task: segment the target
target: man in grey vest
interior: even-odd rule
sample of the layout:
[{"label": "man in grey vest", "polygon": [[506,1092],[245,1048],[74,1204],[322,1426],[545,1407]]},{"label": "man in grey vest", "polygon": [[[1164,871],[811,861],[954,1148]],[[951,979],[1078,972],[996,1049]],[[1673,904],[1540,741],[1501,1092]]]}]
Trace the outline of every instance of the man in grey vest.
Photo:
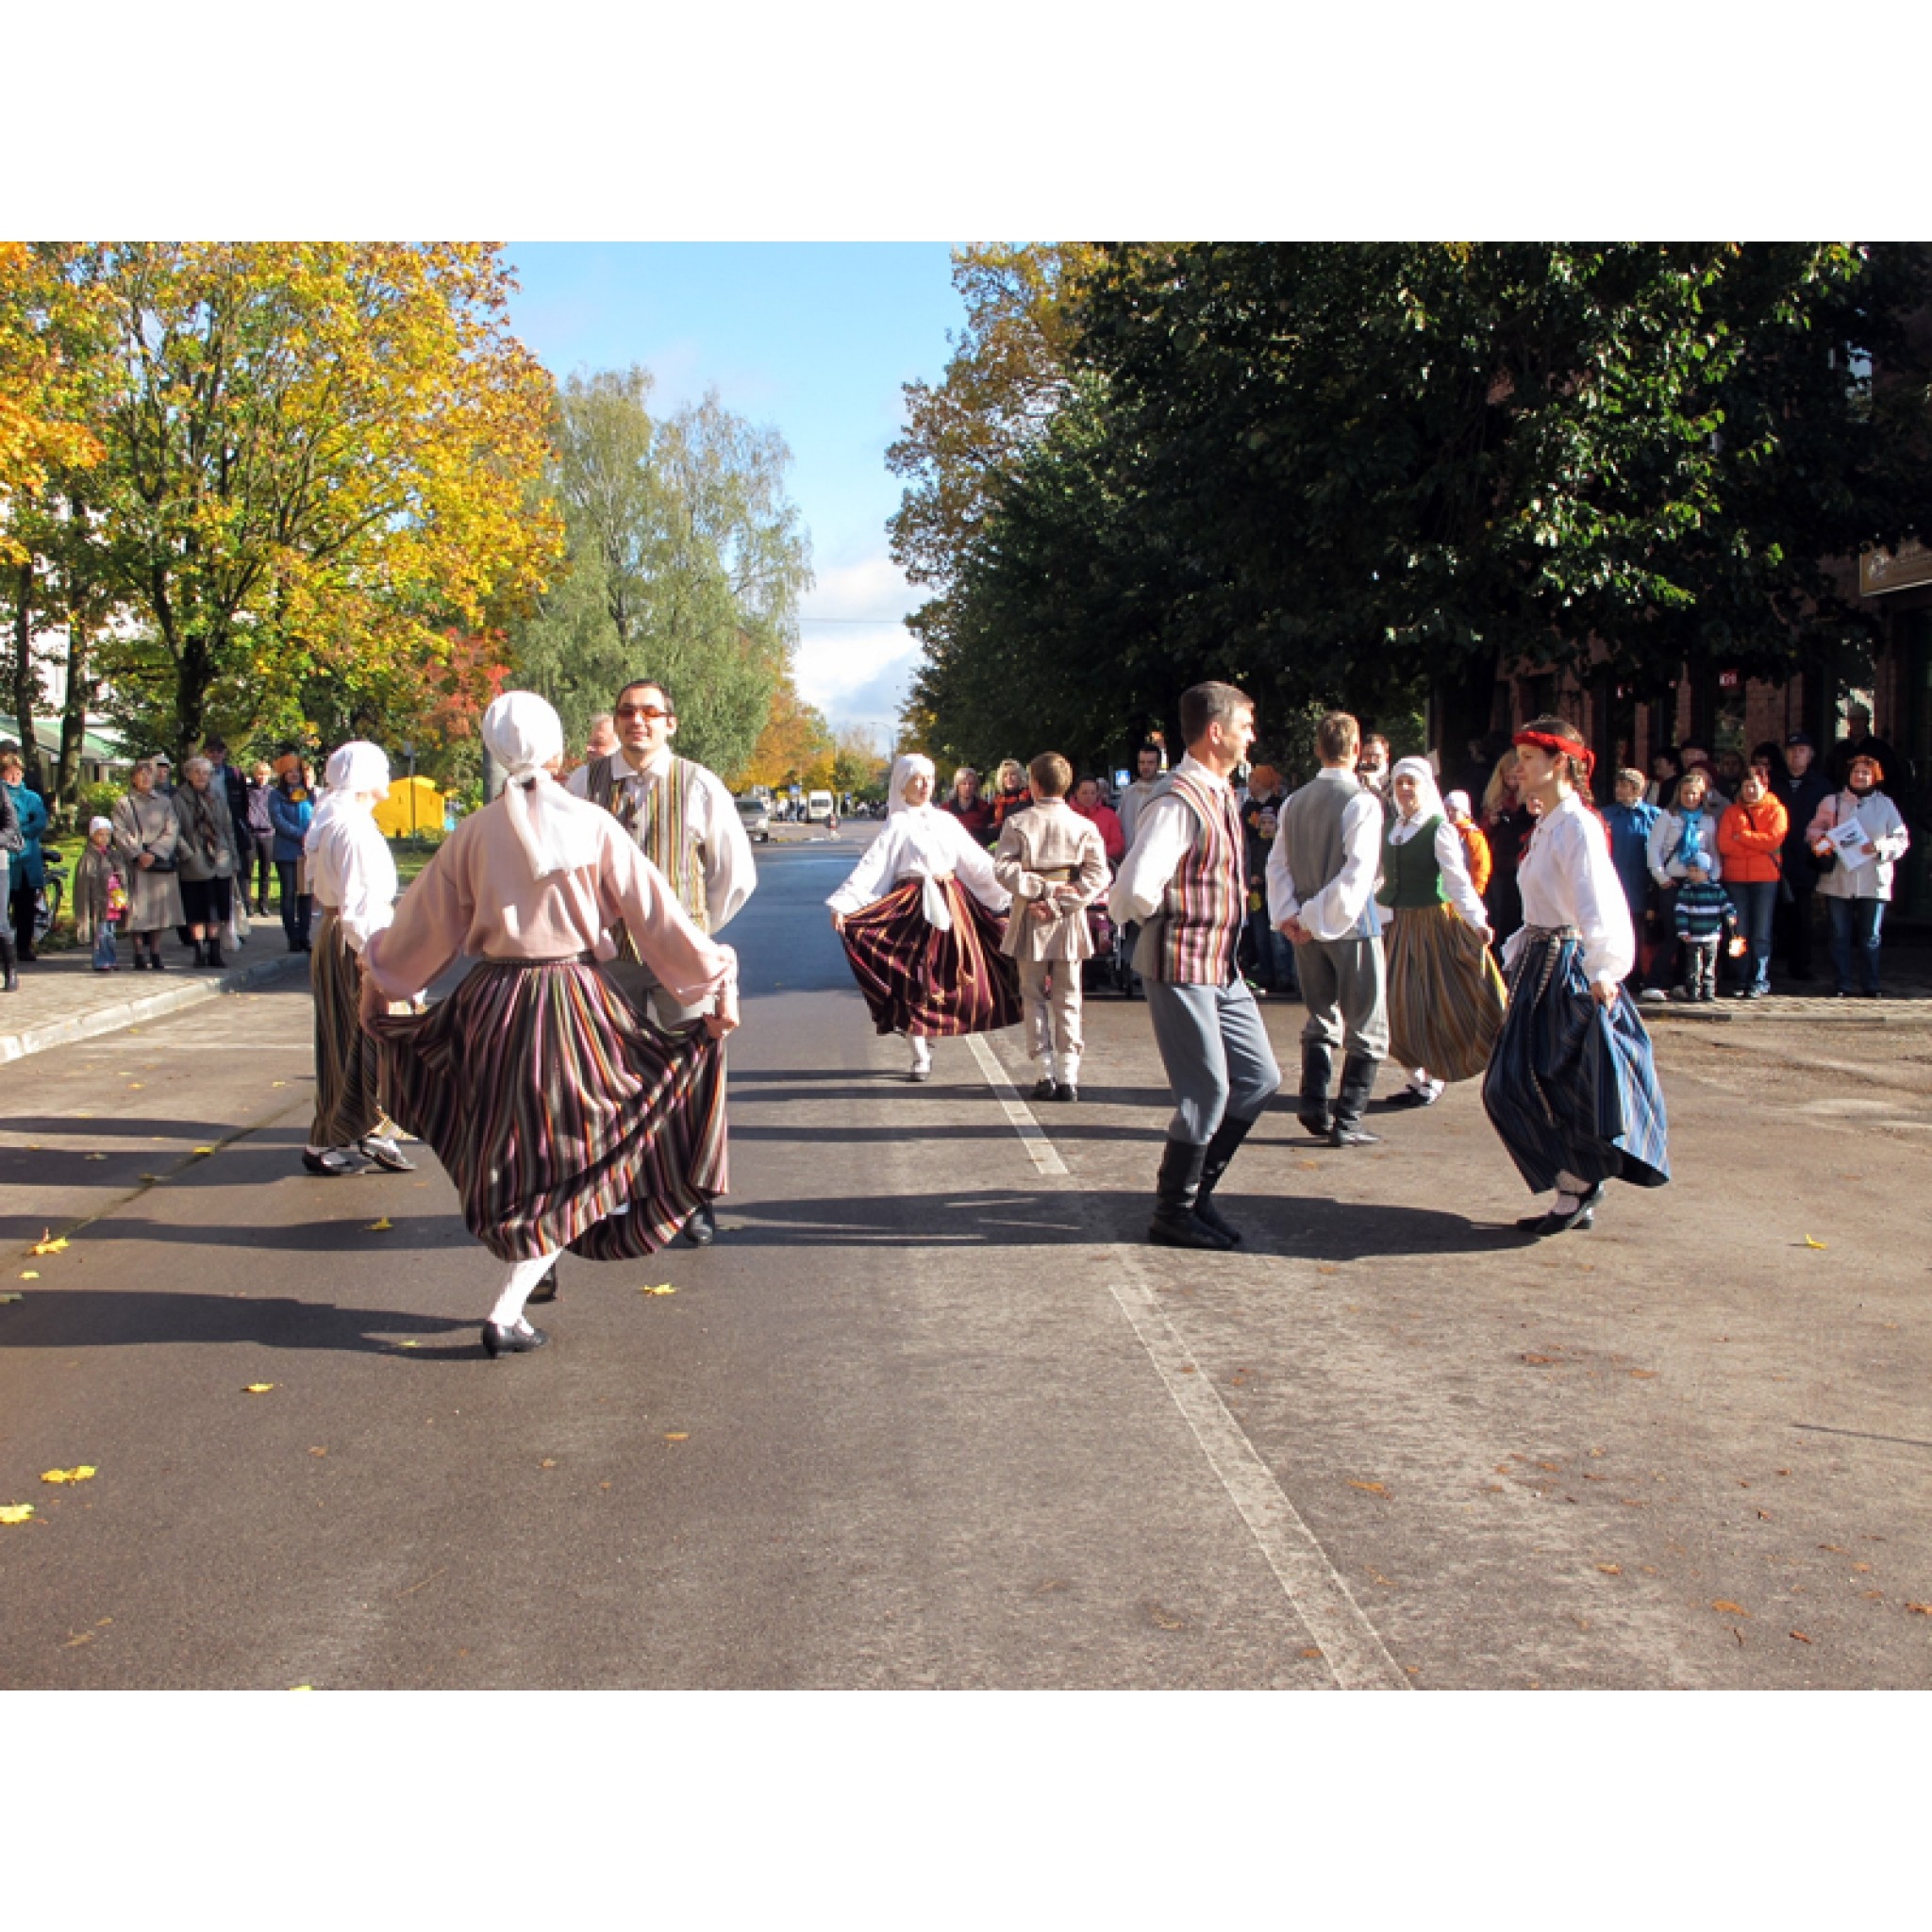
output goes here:
[{"label": "man in grey vest", "polygon": [[[662,683],[648,679],[630,682],[619,694],[614,708],[618,750],[591,759],[569,775],[566,790],[614,813],[666,878],[683,908],[701,931],[714,938],[749,896],[756,884],[756,861],[734,801],[723,781],[702,765],[675,756],[670,746],[678,726],[675,702]],[[605,971],[632,1002],[666,1028],[689,1025],[702,1019],[706,1004],[685,1008],[670,999],[626,940]],[[684,1228],[686,1240],[706,1246],[716,1237],[711,1208],[700,1206]]]},{"label": "man in grey vest", "polygon": [[1134,960],[1142,979],[1156,1042],[1176,1100],[1157,1183],[1157,1207],[1147,1235],[1156,1245],[1226,1250],[1242,1238],[1213,1203],[1214,1191],[1241,1144],[1280,1086],[1280,1074],[1253,993],[1235,967],[1236,941],[1245,912],[1244,839],[1229,781],[1254,740],[1253,703],[1233,685],[1206,682],[1181,694],[1180,720],[1188,753],[1138,816],[1136,836],[1108,893],[1108,910],[1115,923],[1140,925]]},{"label": "man in grey vest", "polygon": [[[1338,1147],[1376,1143],[1380,1138],[1360,1125],[1378,1066],[1389,1047],[1383,950],[1374,894],[1380,868],[1384,816],[1381,801],[1356,775],[1360,729],[1353,715],[1331,711],[1318,724],[1317,750],[1322,768],[1316,778],[1291,796],[1282,810],[1267,870],[1270,919],[1294,945],[1298,976],[1308,1016],[1303,1031],[1303,1069],[1299,1121],[1307,1131]],[[1335,1053],[1346,1044],[1341,1087],[1331,1107],[1329,1094]]]}]

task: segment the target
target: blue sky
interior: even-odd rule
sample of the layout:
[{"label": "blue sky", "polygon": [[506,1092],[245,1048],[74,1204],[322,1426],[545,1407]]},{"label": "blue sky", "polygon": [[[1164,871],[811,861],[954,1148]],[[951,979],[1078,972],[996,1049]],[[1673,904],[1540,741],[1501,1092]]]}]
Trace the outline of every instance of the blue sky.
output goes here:
[{"label": "blue sky", "polygon": [[726,408],[782,434],[792,454],[789,491],[810,532],[817,586],[803,603],[797,670],[801,693],[836,725],[865,724],[890,739],[917,652],[900,619],[922,599],[891,563],[884,525],[900,501],[902,484],[886,471],[883,455],[901,428],[904,382],[940,378],[964,314],[951,283],[950,246],[939,243],[508,243],[504,251],[522,286],[510,308],[517,335],[557,375],[641,364],[654,374],[656,406],[667,411],[714,387]]}]

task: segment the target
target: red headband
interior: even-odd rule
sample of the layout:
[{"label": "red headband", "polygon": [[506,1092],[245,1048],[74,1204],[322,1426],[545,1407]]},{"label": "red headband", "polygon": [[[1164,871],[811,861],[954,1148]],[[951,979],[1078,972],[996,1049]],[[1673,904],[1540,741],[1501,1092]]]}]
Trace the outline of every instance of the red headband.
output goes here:
[{"label": "red headband", "polygon": [[1515,732],[1512,742],[1516,746],[1530,745],[1545,751],[1554,756],[1568,756],[1581,761],[1587,777],[1593,776],[1594,755],[1586,745],[1557,737],[1554,734],[1525,729]]}]

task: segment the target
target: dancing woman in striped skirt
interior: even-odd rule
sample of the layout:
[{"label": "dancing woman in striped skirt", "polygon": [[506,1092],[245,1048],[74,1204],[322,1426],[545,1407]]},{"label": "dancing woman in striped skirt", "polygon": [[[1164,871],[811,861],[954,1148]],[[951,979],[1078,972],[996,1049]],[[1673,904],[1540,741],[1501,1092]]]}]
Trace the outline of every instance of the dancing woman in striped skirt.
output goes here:
[{"label": "dancing woman in striped skirt", "polygon": [[371,937],[391,923],[399,881],[387,841],[374,822],[373,808],[389,792],[390,770],[386,755],[372,742],[358,741],[340,746],[327,761],[328,794],[310,823],[304,847],[312,892],[323,916],[314,939],[310,975],[315,1007],[316,1111],[302,1163],[313,1174],[337,1175],[358,1172],[357,1152],[393,1172],[413,1172],[413,1164],[403,1155],[378,1101],[375,1042],[360,1024],[361,957]]},{"label": "dancing woman in striped skirt", "polygon": [[1417,1107],[1433,1104],[1447,1084],[1474,1077],[1485,1071],[1507,1005],[1503,981],[1489,949],[1491,933],[1487,912],[1469,874],[1460,835],[1446,816],[1428,761],[1413,757],[1398,760],[1391,774],[1393,815],[1384,835],[1379,901],[1392,915],[1385,939],[1388,1009],[1392,1059],[1409,1070],[1408,1085],[1392,1098],[1391,1105]]},{"label": "dancing woman in striped skirt", "polygon": [[1656,1078],[1650,1040],[1621,983],[1634,963],[1636,937],[1603,824],[1588,803],[1592,758],[1574,726],[1544,716],[1515,734],[1524,796],[1541,810],[1519,873],[1524,924],[1505,947],[1510,1006],[1483,1085],[1484,1108],[1530,1189],[1557,1191],[1548,1210],[1517,1223],[1538,1237],[1591,1226],[1606,1183],[1613,1177],[1640,1187],[1661,1187],[1670,1177],[1664,1101]]},{"label": "dancing woman in striped skirt", "polygon": [[[571,797],[552,779],[565,744],[557,712],[533,693],[509,692],[485,712],[482,738],[508,779],[500,798],[458,825],[365,949],[362,1020],[378,1040],[381,1090],[397,1121],[434,1148],[457,1186],[468,1228],[508,1270],[481,1338],[491,1357],[538,1348],[548,1339],[523,1317],[525,1299],[549,1276],[561,1249],[604,1260],[642,1257],[667,1242],[697,1208],[725,1191],[726,1179],[721,1038],[738,1024],[736,955],[698,932],[664,879],[611,814]],[[660,1033],[594,966],[616,950],[608,932],[621,922],[653,974],[681,1005],[706,1007],[701,1023],[681,1033]],[[431,983],[460,951],[476,961],[455,991],[423,1016],[387,1016],[383,1003]]]},{"label": "dancing woman in striped skirt", "polygon": [[923,756],[908,753],[896,759],[891,779],[889,814],[885,826],[827,904],[878,1032],[909,1035],[912,1054],[908,1078],[921,1083],[931,1076],[930,1039],[992,1031],[1019,1023],[1023,1013],[1016,969],[1001,950],[1011,894],[995,877],[991,857],[967,834],[957,817],[932,807],[934,764]]}]

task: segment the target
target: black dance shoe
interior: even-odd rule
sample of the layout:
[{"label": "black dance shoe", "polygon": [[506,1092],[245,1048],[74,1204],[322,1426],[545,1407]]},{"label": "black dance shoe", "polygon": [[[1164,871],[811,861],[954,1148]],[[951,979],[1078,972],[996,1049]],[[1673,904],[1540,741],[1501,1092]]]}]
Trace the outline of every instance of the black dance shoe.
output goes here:
[{"label": "black dance shoe", "polygon": [[1598,1183],[1580,1198],[1576,1208],[1568,1213],[1559,1213],[1553,1208],[1542,1214],[1520,1218],[1515,1224],[1520,1230],[1543,1238],[1568,1231],[1589,1231],[1594,1224],[1593,1209],[1602,1198],[1603,1187]]},{"label": "black dance shoe", "polygon": [[554,1263],[525,1299],[531,1304],[543,1304],[554,1303],[558,1297],[558,1281],[557,1266]]},{"label": "black dance shoe", "polygon": [[505,1326],[487,1321],[482,1326],[482,1341],[486,1354],[492,1359],[506,1354],[529,1352],[546,1345],[549,1338],[545,1331],[526,1324]]},{"label": "black dance shoe", "polygon": [[1057,1084],[1052,1075],[1048,1074],[1040,1075],[1032,1089],[1029,1097],[1036,1101],[1047,1101],[1056,1097]]},{"label": "black dance shoe", "polygon": [[713,1212],[709,1205],[700,1205],[688,1219],[682,1230],[682,1238],[691,1245],[704,1247],[712,1244],[716,1237],[716,1224]]},{"label": "black dance shoe", "polygon": [[1058,1103],[1076,1104],[1079,1098],[1077,1089],[1074,1083],[1062,1081],[1054,1085],[1051,1095],[1052,1099]]},{"label": "black dance shoe", "polygon": [[359,1169],[354,1158],[343,1150],[331,1148],[318,1154],[304,1150],[302,1159],[305,1169],[311,1174],[337,1176],[358,1173]]},{"label": "black dance shoe", "polygon": [[1411,1087],[1405,1087],[1390,1097],[1386,1105],[1391,1108],[1424,1108],[1433,1105],[1438,1096],[1432,1092],[1426,1092]]}]

